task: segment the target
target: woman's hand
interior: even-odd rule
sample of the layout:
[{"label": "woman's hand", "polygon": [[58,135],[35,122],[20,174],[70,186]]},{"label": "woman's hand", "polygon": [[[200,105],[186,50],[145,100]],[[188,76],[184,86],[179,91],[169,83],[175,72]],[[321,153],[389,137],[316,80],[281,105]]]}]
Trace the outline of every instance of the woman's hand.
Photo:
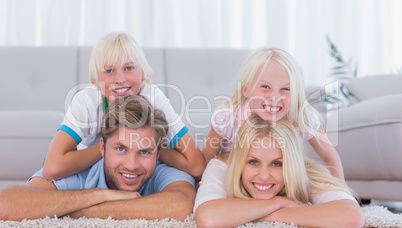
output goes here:
[{"label": "woman's hand", "polygon": [[308,204],[292,200],[289,199],[285,197],[279,196],[275,196],[273,199],[275,203],[277,203],[281,205],[281,208],[289,208],[300,207],[304,207],[309,206]]}]

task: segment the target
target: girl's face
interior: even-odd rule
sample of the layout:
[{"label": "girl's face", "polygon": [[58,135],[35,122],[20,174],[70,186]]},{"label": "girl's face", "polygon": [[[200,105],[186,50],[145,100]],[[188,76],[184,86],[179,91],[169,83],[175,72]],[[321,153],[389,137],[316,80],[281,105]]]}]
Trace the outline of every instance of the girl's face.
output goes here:
[{"label": "girl's face", "polygon": [[259,199],[270,199],[277,195],[284,187],[284,181],[282,169],[283,159],[282,152],[276,140],[268,137],[261,137],[253,140],[251,144],[245,166],[244,166],[241,179],[243,185],[252,198]]},{"label": "girl's face", "polygon": [[[251,110],[251,112],[256,114],[265,120],[274,121],[278,121],[284,117],[289,113],[290,109],[290,81],[289,76],[286,70],[280,64],[275,61],[270,61],[267,66],[260,80],[261,81],[256,81],[256,76],[252,84],[253,89],[255,85],[254,91],[247,91],[247,88],[243,89],[243,94],[248,100]],[[262,65],[255,75],[257,76],[261,73]]]},{"label": "girl's face", "polygon": [[[116,65],[105,65],[103,71],[98,72],[98,86],[101,92],[106,98],[108,102],[115,99],[120,96],[136,95],[139,94],[141,88],[141,84],[145,79],[142,69],[138,66],[133,63],[130,58],[120,58]],[[91,83],[96,84],[96,81]]]}]

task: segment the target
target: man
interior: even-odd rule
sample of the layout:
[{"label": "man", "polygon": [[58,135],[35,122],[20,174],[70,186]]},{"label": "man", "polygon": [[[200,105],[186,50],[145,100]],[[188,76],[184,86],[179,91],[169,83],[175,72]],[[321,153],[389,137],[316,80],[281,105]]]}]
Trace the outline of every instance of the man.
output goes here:
[{"label": "man", "polygon": [[26,185],[6,189],[0,192],[0,220],[18,220],[69,215],[74,218],[85,216],[90,217],[122,219],[160,219],[168,217],[183,221],[192,211],[195,196],[194,179],[186,173],[158,162],[159,150],[163,143],[168,129],[166,120],[162,112],[153,109],[145,99],[138,96],[129,96],[110,105],[103,118],[102,135],[100,142],[100,150],[103,158],[91,167],[75,175],[56,181],[49,181],[45,179],[42,170],[34,174]]}]

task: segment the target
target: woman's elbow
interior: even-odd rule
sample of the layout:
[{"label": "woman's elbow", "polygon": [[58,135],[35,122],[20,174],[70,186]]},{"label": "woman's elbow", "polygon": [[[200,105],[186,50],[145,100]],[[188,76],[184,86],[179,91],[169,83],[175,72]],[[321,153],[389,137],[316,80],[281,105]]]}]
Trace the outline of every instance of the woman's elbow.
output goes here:
[{"label": "woman's elbow", "polygon": [[360,208],[357,210],[352,211],[349,213],[344,215],[343,224],[340,224],[340,227],[353,228],[359,228],[364,226],[364,216],[363,212]]},{"label": "woman's elbow", "polygon": [[219,220],[219,215],[211,213],[210,211],[202,208],[197,208],[195,212],[195,219],[197,224],[200,228],[205,227],[211,228],[214,227],[222,227],[225,225],[223,224],[222,224],[220,218]]}]

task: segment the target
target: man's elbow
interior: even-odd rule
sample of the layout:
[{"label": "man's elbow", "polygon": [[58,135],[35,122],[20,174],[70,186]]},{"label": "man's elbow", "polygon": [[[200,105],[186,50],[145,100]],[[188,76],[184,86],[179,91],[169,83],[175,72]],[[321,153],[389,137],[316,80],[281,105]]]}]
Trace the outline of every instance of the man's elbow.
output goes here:
[{"label": "man's elbow", "polygon": [[10,207],[10,205],[7,199],[4,195],[0,193],[0,220],[18,220],[18,219],[14,217],[12,211]]},{"label": "man's elbow", "polygon": [[185,203],[179,208],[181,209],[177,210],[175,214],[172,218],[178,221],[185,221],[186,217],[187,219],[189,215],[191,215],[193,207],[193,203]]}]

